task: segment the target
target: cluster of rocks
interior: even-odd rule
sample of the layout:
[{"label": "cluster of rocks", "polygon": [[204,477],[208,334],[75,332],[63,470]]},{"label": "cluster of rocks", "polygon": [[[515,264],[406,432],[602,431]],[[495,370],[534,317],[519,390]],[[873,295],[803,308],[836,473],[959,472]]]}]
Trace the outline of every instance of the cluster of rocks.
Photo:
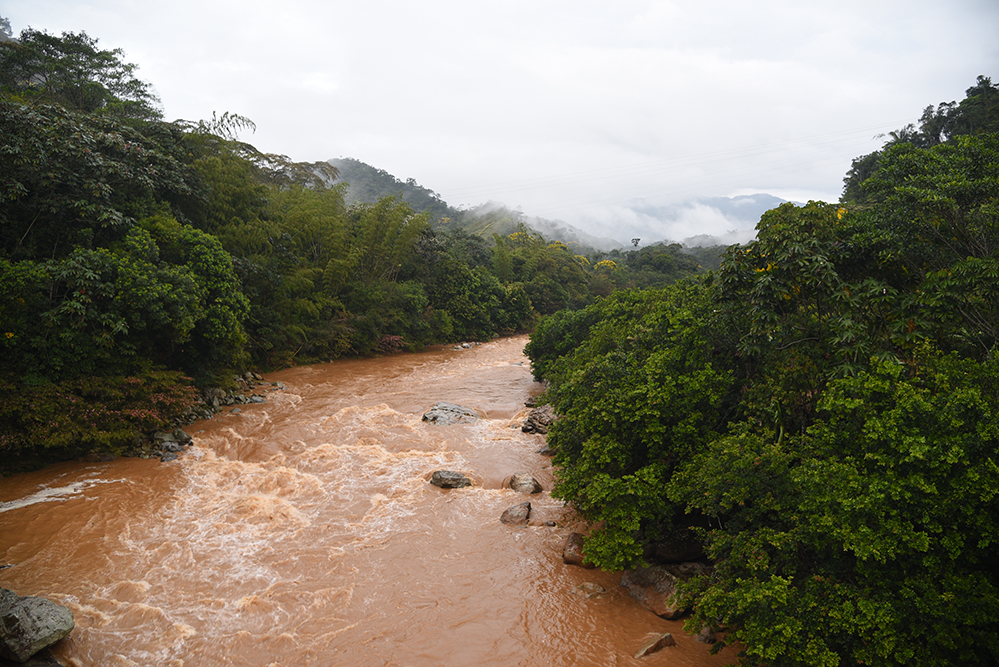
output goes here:
[{"label": "cluster of rocks", "polygon": [[483,343],[479,342],[464,342],[462,343],[456,344],[452,346],[452,350],[457,350],[470,349]]},{"label": "cluster of rocks", "polygon": [[[705,564],[702,544],[688,531],[681,531],[651,548],[645,555],[646,559],[657,564],[628,571],[622,575],[621,584],[640,604],[662,618],[670,620],[677,619],[689,611],[676,599],[677,582],[708,573],[710,567]],[[473,422],[479,418],[478,414],[467,408],[448,403],[438,403],[422,417],[424,421],[445,425]],[[585,535],[572,531],[567,537],[562,554],[564,563],[589,569],[595,567],[586,561],[584,549]],[[550,405],[529,406],[534,407],[522,426],[522,432],[544,434],[557,417]],[[430,482],[436,486],[449,489],[473,486],[472,480],[458,471],[439,470],[432,473]],[[531,520],[532,504],[528,500],[507,508],[499,518],[502,523],[515,526],[528,525]],[[675,638],[668,632],[648,636],[637,652],[634,658],[642,658],[676,644]],[[542,485],[529,473],[518,473],[511,476],[504,485],[521,493],[531,495],[543,491]],[[607,592],[603,587],[593,582],[583,582],[572,591],[573,595],[586,599],[593,599]],[[716,638],[713,630],[706,625],[695,638],[700,642],[714,643]],[[554,527],[554,521],[544,523]]]},{"label": "cluster of rocks", "polygon": [[[705,563],[702,545],[688,532],[684,531],[654,546],[647,555],[658,562],[652,565],[627,571],[622,576],[620,583],[640,604],[662,618],[670,620],[678,619],[689,611],[676,598],[677,582],[710,573],[710,566]],[[584,550],[585,536],[577,531],[568,535],[563,548],[563,563],[592,569],[592,564],[586,562]],[[634,656],[640,658],[675,644],[675,640],[668,633],[650,638]],[[695,638],[698,642],[715,643],[717,639],[712,628],[705,625]]]},{"label": "cluster of rocks", "polygon": [[[267,397],[258,389],[261,385],[270,384],[268,391],[284,390],[285,386],[282,382],[267,382],[259,375],[248,370],[245,374],[234,376],[233,383],[236,389],[229,390],[218,387],[209,387],[202,391],[199,401],[173,424],[171,429],[149,433],[125,454],[142,458],[158,458],[164,462],[175,460],[185,452],[185,448],[192,444],[192,438],[181,427],[200,420],[213,419],[224,407],[264,403]],[[240,413],[240,408],[234,407],[230,413],[235,414]]]},{"label": "cluster of rocks", "polygon": [[12,591],[0,588],[0,657],[20,663],[26,663],[39,652],[69,635],[75,625],[72,613],[67,607],[43,598],[31,596],[22,597]]},{"label": "cluster of rocks", "polygon": [[153,444],[152,454],[159,457],[162,462],[174,461],[185,452],[185,448],[193,445],[193,438],[182,429],[178,428],[171,431],[162,431],[156,432],[150,437]]},{"label": "cluster of rocks", "polygon": [[271,388],[267,391],[283,390],[286,386],[280,382],[272,382],[268,383],[258,374],[250,371],[240,375],[233,376],[233,383],[234,389],[227,389],[220,387],[208,387],[201,392],[200,400],[183,416],[177,425],[184,425],[200,420],[212,418],[225,407],[267,402],[265,395],[256,390],[262,385],[269,384]]},{"label": "cluster of rocks", "polygon": [[[479,414],[472,409],[446,402],[438,402],[421,417],[423,421],[443,426],[466,423],[473,423],[479,419]],[[453,489],[473,486],[472,481],[461,472],[449,470],[437,470],[432,473],[430,483],[440,488]],[[529,495],[541,493],[543,488],[540,482],[530,473],[516,473],[505,481],[503,485],[517,492]],[[532,509],[530,502],[523,502],[506,509],[500,517],[501,522],[511,525],[525,525],[529,523]],[[546,525],[555,525],[550,520]]]}]

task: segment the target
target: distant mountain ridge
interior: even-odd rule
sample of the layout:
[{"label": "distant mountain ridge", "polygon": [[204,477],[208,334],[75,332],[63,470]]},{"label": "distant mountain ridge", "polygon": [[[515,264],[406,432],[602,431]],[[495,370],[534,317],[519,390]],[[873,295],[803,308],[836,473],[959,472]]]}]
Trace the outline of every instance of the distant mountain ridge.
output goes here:
[{"label": "distant mountain ridge", "polygon": [[761,193],[731,197],[699,197],[672,204],[658,204],[645,199],[636,200],[619,208],[606,219],[593,221],[593,228],[612,228],[623,238],[612,238],[592,234],[564,221],[546,219],[528,215],[498,202],[488,202],[475,207],[458,209],[451,206],[436,192],[418,184],[412,177],[404,181],[389,173],[354,158],[336,158],[327,161],[340,171],[336,183],[347,183],[345,199],[348,204],[373,203],[386,196],[396,196],[419,212],[429,212],[434,227],[440,229],[460,229],[487,238],[494,234],[509,235],[522,224],[542,234],[546,239],[562,242],[580,252],[591,250],[607,252],[629,246],[637,238],[642,246],[660,242],[679,242],[688,247],[705,247],[747,242],[755,237],[755,227],[762,214],[787,201],[775,196]]}]

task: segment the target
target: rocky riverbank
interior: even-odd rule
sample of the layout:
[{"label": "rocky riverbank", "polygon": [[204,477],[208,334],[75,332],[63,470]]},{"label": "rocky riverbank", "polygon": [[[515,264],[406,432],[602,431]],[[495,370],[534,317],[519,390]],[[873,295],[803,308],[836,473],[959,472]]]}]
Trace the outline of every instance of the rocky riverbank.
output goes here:
[{"label": "rocky riverbank", "polygon": [[213,418],[228,408],[234,413],[242,409],[238,406],[267,402],[266,392],[284,390],[284,383],[265,381],[263,377],[251,371],[247,371],[244,375],[233,376],[233,389],[226,389],[219,387],[209,387],[201,391],[198,402],[189,410],[166,429],[146,433],[134,443],[132,447],[123,452],[124,456],[148,459],[157,458],[164,462],[175,460],[182,455],[192,443],[193,437],[182,428],[194,422]]}]

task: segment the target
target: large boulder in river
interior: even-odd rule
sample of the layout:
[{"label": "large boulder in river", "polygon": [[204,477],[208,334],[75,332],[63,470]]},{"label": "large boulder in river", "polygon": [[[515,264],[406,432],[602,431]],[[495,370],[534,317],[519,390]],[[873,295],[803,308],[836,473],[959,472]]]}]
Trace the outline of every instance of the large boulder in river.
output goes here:
[{"label": "large boulder in river", "polygon": [[540,483],[529,473],[519,473],[512,476],[509,486],[511,489],[526,494],[533,494],[540,493],[543,489]]},{"label": "large boulder in river", "polygon": [[646,640],[635,656],[636,659],[640,659],[657,652],[666,647],[675,646],[676,642],[671,633],[658,633]]},{"label": "large boulder in river", "polygon": [[529,433],[547,434],[549,427],[555,420],[555,414],[551,404],[533,408],[522,426],[522,432]]},{"label": "large boulder in river", "polygon": [[472,486],[472,482],[463,474],[455,471],[440,470],[432,472],[431,484],[446,489],[467,487]]},{"label": "large boulder in river", "polygon": [[640,604],[659,616],[669,620],[676,619],[684,613],[684,608],[675,602],[676,584],[676,577],[664,567],[654,565],[625,572],[622,578],[621,583]]},{"label": "large boulder in river", "polygon": [[64,606],[43,598],[30,596],[23,598],[12,591],[0,588],[0,656],[23,663],[36,653],[67,636],[75,626],[71,611]]},{"label": "large boulder in river", "polygon": [[506,509],[501,516],[500,521],[503,523],[513,525],[526,525],[529,520],[531,509],[531,502],[524,502]]},{"label": "large boulder in river", "polygon": [[479,419],[479,415],[474,410],[454,404],[445,402],[439,402],[423,415],[422,420],[426,421],[439,425],[449,425],[463,423],[473,423]]}]

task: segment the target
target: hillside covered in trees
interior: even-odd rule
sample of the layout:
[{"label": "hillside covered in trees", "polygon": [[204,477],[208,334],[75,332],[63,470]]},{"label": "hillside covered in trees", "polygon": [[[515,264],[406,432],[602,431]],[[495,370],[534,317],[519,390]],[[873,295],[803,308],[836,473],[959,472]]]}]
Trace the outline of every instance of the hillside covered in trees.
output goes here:
[{"label": "hillside covered in trees", "polygon": [[561,416],[548,435],[558,474],[554,492],[594,525],[584,549],[590,563],[617,570],[651,560],[661,539],[692,534],[704,543],[713,567],[681,586],[693,614],[688,629],[712,626],[743,646],[742,664],[776,666],[895,665],[996,665],[999,659],[999,260],[999,88],[981,76],[963,101],[927,108],[919,127],[894,132],[882,150],[853,161],[841,203],[784,204],[762,215],[754,242],[729,248],[717,272],[660,289],[619,291],[578,311],[562,311],[542,320],[527,349],[536,376],[550,383],[545,397]]},{"label": "hillside covered in trees", "polygon": [[138,435],[174,423],[206,386],[231,384],[234,373],[356,355],[382,354],[460,340],[478,340],[532,329],[539,317],[566,308],[581,308],[619,288],[665,284],[703,270],[694,257],[669,244],[591,257],[518,224],[481,236],[454,225],[434,224],[439,196],[420,202],[389,195],[367,203],[350,203],[336,168],[327,162],[298,163],[284,156],[262,153],[239,137],[253,130],[253,121],[228,112],[206,120],[165,122],[155,95],[118,50],[104,50],[86,33],[55,35],[27,28],[17,39],[0,42],[0,344],[0,473],[60,458],[127,451]]}]

